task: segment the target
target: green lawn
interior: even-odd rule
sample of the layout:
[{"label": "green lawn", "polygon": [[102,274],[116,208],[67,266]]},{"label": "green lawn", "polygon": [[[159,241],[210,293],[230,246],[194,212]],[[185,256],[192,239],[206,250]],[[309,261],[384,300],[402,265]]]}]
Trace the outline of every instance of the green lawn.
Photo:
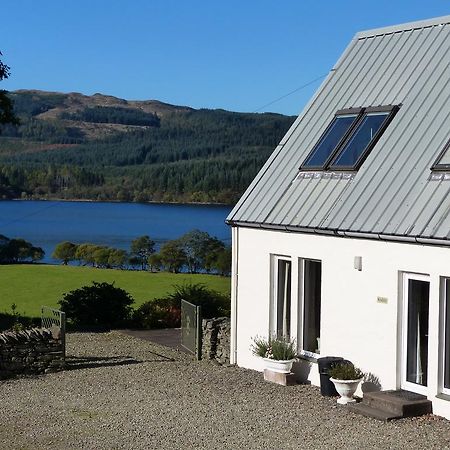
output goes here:
[{"label": "green lawn", "polygon": [[147,273],[149,272],[90,268],[84,267],[44,265],[0,265],[0,312],[10,312],[10,305],[16,303],[19,314],[39,317],[41,304],[52,307],[58,307],[58,301],[64,293],[95,281],[115,282],[115,286],[121,287],[130,293],[135,301],[135,307],[147,300],[162,296],[173,290],[173,286],[187,282],[202,283],[215,290],[230,294],[230,278],[212,275],[196,274]]}]

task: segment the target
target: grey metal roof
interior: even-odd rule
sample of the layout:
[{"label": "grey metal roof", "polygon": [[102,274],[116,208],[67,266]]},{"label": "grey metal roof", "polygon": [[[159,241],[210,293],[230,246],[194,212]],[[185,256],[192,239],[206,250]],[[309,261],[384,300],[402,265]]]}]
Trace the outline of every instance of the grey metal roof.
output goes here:
[{"label": "grey metal roof", "polygon": [[[445,17],[359,33],[354,38],[337,63],[227,218],[228,223],[246,226],[259,226],[304,231],[365,234],[369,237],[384,236],[421,240],[434,239],[446,243],[450,238],[450,174],[433,174],[430,168],[450,136],[450,15]],[[366,107],[380,105],[401,105],[400,109],[357,173],[299,172],[300,166],[338,110],[354,107]]]}]

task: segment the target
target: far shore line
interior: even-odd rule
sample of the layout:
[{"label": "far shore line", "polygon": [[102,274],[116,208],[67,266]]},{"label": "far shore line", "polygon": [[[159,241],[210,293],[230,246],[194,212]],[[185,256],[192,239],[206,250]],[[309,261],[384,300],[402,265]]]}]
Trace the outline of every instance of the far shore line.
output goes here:
[{"label": "far shore line", "polygon": [[77,199],[48,198],[9,198],[7,199],[0,199],[0,201],[39,201],[70,202],[76,202],[99,203],[112,203],[143,204],[166,205],[195,206],[207,206],[228,207],[233,208],[234,204],[221,203],[207,202],[196,202],[154,201],[148,201],[136,202],[132,201],[110,200]]}]

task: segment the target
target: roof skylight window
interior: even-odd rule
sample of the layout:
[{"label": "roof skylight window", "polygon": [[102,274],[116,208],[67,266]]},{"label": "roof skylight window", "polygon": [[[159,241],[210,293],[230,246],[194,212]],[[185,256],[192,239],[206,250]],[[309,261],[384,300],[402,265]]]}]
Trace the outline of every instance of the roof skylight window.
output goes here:
[{"label": "roof skylight window", "polygon": [[398,110],[396,106],[389,106],[385,107],[375,107],[346,110],[338,112],[300,168],[302,170],[331,170],[335,171],[352,170],[358,170]]},{"label": "roof skylight window", "polygon": [[305,161],[303,167],[311,169],[322,168],[328,160],[330,156],[341,142],[348,132],[358,115],[356,114],[348,114],[335,116],[333,120],[311,153]]},{"label": "roof skylight window", "polygon": [[380,130],[387,117],[389,116],[389,112],[379,112],[377,113],[370,113],[364,114],[363,118],[359,122],[352,135],[341,150],[331,165],[331,169],[343,169],[347,168],[352,169],[356,167],[361,158],[363,158],[369,147],[373,142]]},{"label": "roof skylight window", "polygon": [[443,150],[439,155],[432,168],[432,170],[441,171],[450,171],[450,139],[445,146]]}]

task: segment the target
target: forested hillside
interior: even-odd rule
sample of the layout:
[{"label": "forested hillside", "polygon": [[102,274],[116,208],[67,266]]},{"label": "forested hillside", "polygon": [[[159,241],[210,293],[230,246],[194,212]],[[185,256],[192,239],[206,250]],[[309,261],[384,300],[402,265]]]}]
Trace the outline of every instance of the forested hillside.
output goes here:
[{"label": "forested hillside", "polygon": [[237,113],[221,110],[196,109],[165,104],[157,101],[129,101],[99,94],[90,96],[32,91],[17,91],[10,94],[21,123],[19,127],[3,126],[0,137],[0,198],[51,198],[140,201],[214,202],[233,203],[247,186],[295,118],[276,114]]}]

